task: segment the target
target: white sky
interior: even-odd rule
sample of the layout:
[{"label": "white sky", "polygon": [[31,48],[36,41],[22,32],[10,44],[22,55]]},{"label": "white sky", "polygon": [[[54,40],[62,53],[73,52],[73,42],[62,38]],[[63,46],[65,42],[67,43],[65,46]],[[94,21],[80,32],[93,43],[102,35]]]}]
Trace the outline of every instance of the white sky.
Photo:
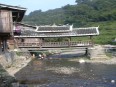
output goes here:
[{"label": "white sky", "polygon": [[41,8],[42,11],[46,11],[50,9],[52,9],[59,8],[68,4],[73,5],[74,5],[76,0],[0,0],[0,3],[9,5],[18,6],[24,7],[28,9],[27,10],[26,14],[28,14],[33,11],[36,10],[40,10]]}]

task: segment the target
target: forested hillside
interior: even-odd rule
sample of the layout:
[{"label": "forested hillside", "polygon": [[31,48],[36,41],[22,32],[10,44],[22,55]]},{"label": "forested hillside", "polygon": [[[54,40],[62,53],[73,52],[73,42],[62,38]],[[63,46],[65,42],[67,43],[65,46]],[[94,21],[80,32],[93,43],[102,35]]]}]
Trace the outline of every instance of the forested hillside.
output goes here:
[{"label": "forested hillside", "polygon": [[63,24],[64,22],[65,15],[64,14],[64,10],[61,8],[56,8],[58,9],[51,10],[45,11],[47,12],[42,12],[41,10],[37,10],[33,12],[31,12],[28,16],[27,14],[24,18],[24,22],[28,23],[29,24],[36,25],[34,24],[39,25],[45,25],[49,24],[47,25],[55,23],[58,24]]},{"label": "forested hillside", "polygon": [[[100,32],[100,36],[98,36],[93,40],[97,43],[104,44],[112,44],[112,39],[113,41],[116,37],[116,0],[76,0],[77,5],[67,5],[61,8],[56,9],[52,10],[49,10],[45,12],[43,12],[40,10],[39,10],[32,12],[24,18],[23,22],[30,24],[39,25],[52,24],[56,23],[57,24],[73,24],[75,28],[76,27],[97,26],[99,26]],[[113,44],[115,44],[114,42]]]}]

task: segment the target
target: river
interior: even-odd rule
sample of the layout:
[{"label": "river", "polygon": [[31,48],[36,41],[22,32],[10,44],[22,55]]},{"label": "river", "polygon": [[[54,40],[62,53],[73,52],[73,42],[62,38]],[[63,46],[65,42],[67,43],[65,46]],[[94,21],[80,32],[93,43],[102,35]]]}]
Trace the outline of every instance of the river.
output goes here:
[{"label": "river", "polygon": [[71,61],[68,60],[70,59],[48,59],[44,60],[37,59],[33,60],[25,67],[15,74],[16,79],[23,85],[22,87],[26,86],[24,87],[116,87],[116,65],[109,65],[101,64],[97,63],[97,64],[86,63],[82,63]]}]

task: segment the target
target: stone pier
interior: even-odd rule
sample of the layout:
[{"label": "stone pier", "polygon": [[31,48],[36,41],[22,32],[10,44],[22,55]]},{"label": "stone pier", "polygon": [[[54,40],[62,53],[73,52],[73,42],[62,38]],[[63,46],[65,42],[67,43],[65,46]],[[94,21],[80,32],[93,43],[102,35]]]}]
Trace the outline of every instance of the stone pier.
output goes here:
[{"label": "stone pier", "polygon": [[100,45],[96,45],[93,47],[88,49],[90,59],[108,59],[108,56],[106,56],[104,48]]}]

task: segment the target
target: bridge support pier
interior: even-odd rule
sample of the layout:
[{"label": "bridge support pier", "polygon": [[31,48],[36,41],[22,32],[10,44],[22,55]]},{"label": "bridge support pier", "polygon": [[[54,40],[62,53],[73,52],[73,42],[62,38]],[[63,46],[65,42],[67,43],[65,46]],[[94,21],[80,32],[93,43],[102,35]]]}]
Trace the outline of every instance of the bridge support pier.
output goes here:
[{"label": "bridge support pier", "polygon": [[8,48],[7,43],[7,39],[3,39],[2,41],[3,45],[3,51],[6,51]]},{"label": "bridge support pier", "polygon": [[2,52],[7,51],[8,47],[7,40],[7,38],[0,38],[0,52]]},{"label": "bridge support pier", "polygon": [[89,52],[88,48],[85,48],[85,55],[88,56]]},{"label": "bridge support pier", "polygon": [[97,45],[91,48],[89,48],[89,55],[90,59],[108,59],[108,58],[105,53],[104,49],[101,45]]},{"label": "bridge support pier", "polygon": [[71,39],[71,37],[68,37],[68,47],[70,47],[71,43],[70,45]]}]

